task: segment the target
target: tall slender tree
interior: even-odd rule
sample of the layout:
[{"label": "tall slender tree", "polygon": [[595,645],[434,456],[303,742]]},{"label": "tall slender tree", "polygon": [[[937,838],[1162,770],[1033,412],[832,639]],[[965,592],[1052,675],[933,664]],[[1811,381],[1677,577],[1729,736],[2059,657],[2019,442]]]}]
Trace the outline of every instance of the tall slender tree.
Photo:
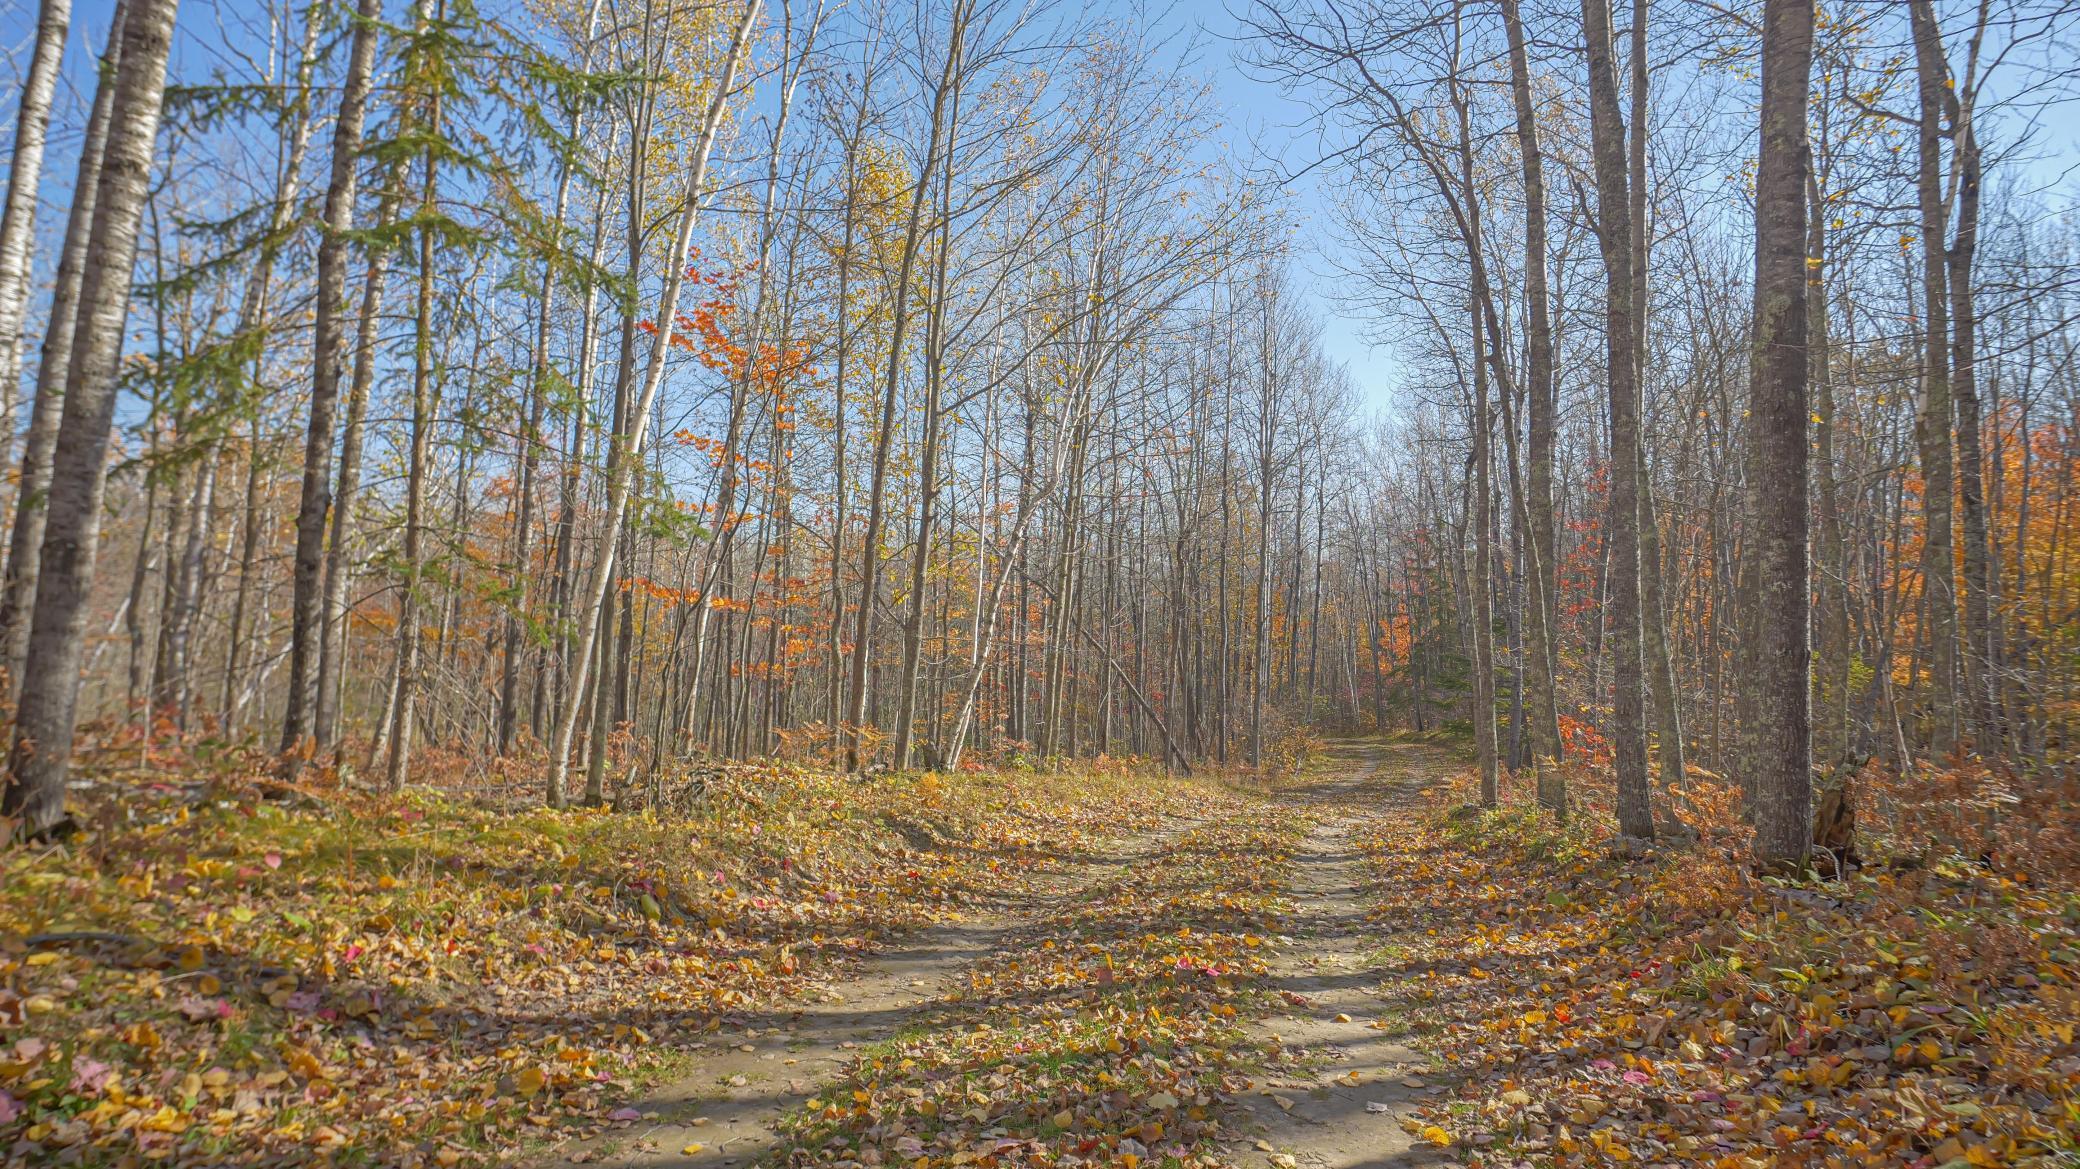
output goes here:
[{"label": "tall slender tree", "polygon": [[1765,0],[1762,48],[1762,86],[1755,222],[1755,321],[1750,410],[1760,478],[1750,485],[1750,518],[1757,542],[1758,641],[1752,686],[1755,840],[1756,860],[1766,867],[1802,868],[1811,846],[1810,606],[1808,512],[1810,406],[1807,303],[1810,279],[1806,253],[1807,190],[1812,166],[1807,123],[1815,16],[1812,0]]},{"label": "tall slender tree", "polygon": [[94,224],[99,172],[106,149],[117,89],[113,79],[120,70],[129,0],[119,0],[111,17],[107,46],[100,61],[99,79],[77,166],[72,203],[53,287],[28,428],[24,437],[4,577],[0,577],[0,655],[4,655],[5,695],[12,702],[25,666],[45,528],[53,449],[57,436]]},{"label": "tall slender tree", "polygon": [[50,115],[70,24],[71,0],[41,0],[29,66],[22,83],[4,209],[0,209],[0,434],[7,437],[6,451],[12,452],[16,404],[21,387],[22,351],[40,181]]},{"label": "tall slender tree", "polygon": [[1587,51],[1592,148],[1597,197],[1596,231],[1605,273],[1605,361],[1610,439],[1610,493],[1606,519],[1608,530],[1609,649],[1615,692],[1610,736],[1616,765],[1619,824],[1625,834],[1650,839],[1654,834],[1651,791],[1647,778],[1640,523],[1642,397],[1635,351],[1638,284],[1633,273],[1633,233],[1625,127],[1619,107],[1609,0],[1582,0],[1583,29]]},{"label": "tall slender tree", "polygon": [[558,721],[551,753],[547,801],[554,808],[566,803],[566,781],[585,688],[600,642],[599,617],[615,565],[617,534],[627,517],[633,472],[628,465],[642,454],[656,395],[662,384],[685,280],[685,261],[704,198],[708,163],[747,53],[761,6],[760,0],[748,0],[734,29],[701,122],[687,170],[685,190],[658,310],[654,336],[629,435],[615,438],[621,457],[610,461],[605,504],[605,527],[579,596],[579,640],[574,648],[572,677],[567,684],[568,699]]},{"label": "tall slender tree", "polygon": [[82,155],[81,178],[93,184],[92,225],[86,230],[75,321],[61,325],[54,317],[46,343],[70,340],[64,386],[39,385],[39,395],[62,393],[62,409],[55,436],[34,610],[0,807],[19,833],[47,834],[65,823],[64,792],[73,750],[88,592],[93,582],[121,355],[140,225],[151,177],[177,0],[130,0],[120,22],[120,59],[101,84],[112,87],[105,146],[98,160]]},{"label": "tall slender tree", "polygon": [[324,543],[332,497],[334,436],[346,336],[346,279],[360,159],[382,13],[382,0],[359,0],[352,14],[351,46],[334,123],[330,174],[324,198],[318,247],[311,394],[296,524],[289,667],[279,750],[292,759],[312,733],[312,718],[319,704],[316,691],[324,618],[322,606]]}]

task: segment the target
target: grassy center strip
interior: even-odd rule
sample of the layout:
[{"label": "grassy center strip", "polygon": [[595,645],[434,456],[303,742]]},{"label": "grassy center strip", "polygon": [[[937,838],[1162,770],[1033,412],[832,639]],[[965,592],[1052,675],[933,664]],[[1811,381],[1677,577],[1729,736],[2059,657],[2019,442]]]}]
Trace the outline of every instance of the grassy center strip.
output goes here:
[{"label": "grassy center strip", "polygon": [[1201,806],[1208,819],[1147,850],[1000,951],[978,961],[934,1011],[901,1037],[863,1053],[836,1082],[785,1122],[780,1162],[791,1165],[872,1166],[1151,1165],[1212,1165],[1218,1104],[1247,1087],[1245,1072],[1264,1056],[1242,1025],[1266,1009],[1269,936],[1284,911],[1290,857],[1302,826],[1267,802],[1222,795]]}]

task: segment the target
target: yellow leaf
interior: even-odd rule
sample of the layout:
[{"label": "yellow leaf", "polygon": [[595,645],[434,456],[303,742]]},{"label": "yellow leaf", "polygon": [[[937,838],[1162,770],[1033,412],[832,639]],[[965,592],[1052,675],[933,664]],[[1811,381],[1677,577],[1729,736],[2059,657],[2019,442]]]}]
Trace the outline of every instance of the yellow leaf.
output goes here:
[{"label": "yellow leaf", "polygon": [[1445,1147],[1450,1145],[1453,1139],[1450,1133],[1439,1125],[1425,1126],[1418,1135],[1424,1140],[1439,1147]]},{"label": "yellow leaf", "polygon": [[522,1098],[531,1098],[540,1092],[546,1085],[546,1077],[538,1067],[529,1067],[522,1071],[516,1079],[517,1091]]},{"label": "yellow leaf", "polygon": [[703,1146],[698,1143],[690,1143],[682,1148],[681,1153],[685,1156],[695,1156],[702,1152]]}]

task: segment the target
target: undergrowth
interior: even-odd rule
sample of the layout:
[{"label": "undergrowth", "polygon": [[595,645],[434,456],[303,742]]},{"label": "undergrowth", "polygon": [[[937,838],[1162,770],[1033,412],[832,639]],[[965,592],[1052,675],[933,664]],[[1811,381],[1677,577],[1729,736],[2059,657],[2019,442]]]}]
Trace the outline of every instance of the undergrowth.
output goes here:
[{"label": "undergrowth", "polygon": [[1400,930],[1384,993],[1409,1013],[1440,1024],[1421,1041],[1456,1086],[1409,1125],[1425,1142],[1455,1148],[1470,1164],[1498,1166],[1702,1162],[1716,1166],[1973,1166],[2066,1164],[2080,1134],[2080,889],[2060,870],[2027,874],[1954,848],[1907,855],[1881,836],[1869,864],[1841,881],[1786,883],[1749,874],[1736,792],[1703,778],[1682,812],[1691,833],[1646,852],[1618,846],[1606,817],[1579,813],[1563,826],[1514,789],[1502,809],[1468,810],[1475,785],[1463,776],[1426,808],[1380,818],[1364,841],[1380,896],[1375,914]]},{"label": "undergrowth", "polygon": [[862,782],[801,768],[740,768],[711,783],[705,804],[687,815],[543,810],[419,789],[395,798],[343,794],[292,804],[234,790],[127,784],[110,795],[123,812],[84,817],[101,827],[65,845],[0,853],[0,1149],[17,1159],[81,1162],[282,1160],[403,1165],[489,1161],[525,1142],[597,1127],[609,1103],[676,1060],[680,1046],[711,1030],[748,1020],[896,933],[942,917],[1096,841],[1193,805],[1200,787],[1119,765],[1095,774],[890,775]]}]

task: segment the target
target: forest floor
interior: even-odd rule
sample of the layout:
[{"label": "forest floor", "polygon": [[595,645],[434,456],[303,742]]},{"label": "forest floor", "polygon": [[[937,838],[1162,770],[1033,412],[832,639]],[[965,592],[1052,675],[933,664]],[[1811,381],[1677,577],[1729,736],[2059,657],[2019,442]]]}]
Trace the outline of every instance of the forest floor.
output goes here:
[{"label": "forest floor", "polygon": [[1013,1165],[1392,1169],[1425,1165],[2056,1165],[2076,1148],[2078,898],[1979,868],[1939,861],[1821,886],[1757,883],[1718,837],[1642,855],[1614,848],[1591,814],[1559,826],[1514,795],[1495,811],[1471,809],[1463,759],[1443,744],[1392,739],[1337,742],[1277,782],[1169,779],[1121,769],[881,777],[861,783],[785,767],[736,771],[679,814],[538,811],[499,791],[255,801],[231,785],[168,785],[68,846],[0,853],[0,1158],[24,1164],[831,1166],[835,1169]]}]

